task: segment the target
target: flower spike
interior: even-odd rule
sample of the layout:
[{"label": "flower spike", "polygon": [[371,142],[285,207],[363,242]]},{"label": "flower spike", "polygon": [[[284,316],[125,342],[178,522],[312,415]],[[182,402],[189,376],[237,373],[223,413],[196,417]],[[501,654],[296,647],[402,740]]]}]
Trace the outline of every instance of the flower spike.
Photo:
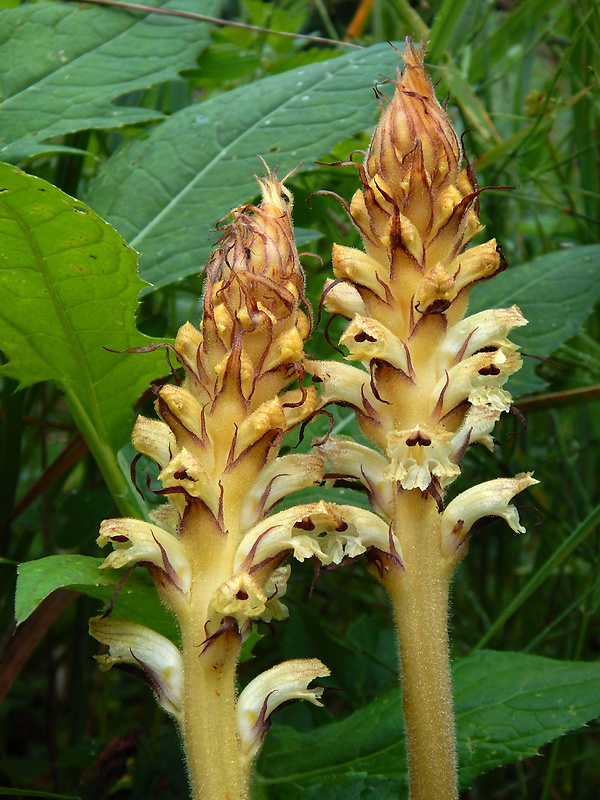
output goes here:
[{"label": "flower spike", "polygon": [[[317,389],[304,384],[303,348],[313,323],[304,296],[304,278],[293,237],[291,194],[273,173],[260,180],[262,203],[235,208],[206,267],[200,331],[188,322],[179,330],[173,350],[185,377],[156,389],[158,421],[139,417],[132,435],[134,446],[158,465],[161,488],[154,491],[168,500],[154,514],[156,524],[134,520],[108,520],[102,524],[98,543],[115,547],[103,565],[117,568],[136,563],[149,568],[161,597],[177,617],[181,632],[182,651],[136,625],[111,621],[92,623],[93,635],[111,647],[102,664],[125,663],[143,667],[162,704],[175,715],[181,728],[194,794],[204,800],[249,799],[249,766],[264,734],[264,728],[248,743],[240,733],[236,713],[236,666],[241,646],[258,620],[285,619],[289,611],[282,602],[291,568],[281,562],[292,552],[301,560],[318,552],[325,564],[359,552],[355,528],[331,510],[318,510],[326,533],[323,542],[291,527],[309,512],[289,510],[287,524],[268,516],[272,507],[289,493],[319,484],[323,479],[322,457],[317,453],[278,456],[285,432],[306,422],[316,410]],[[276,704],[272,691],[277,690],[283,700],[297,695],[315,699],[315,692],[302,687],[285,669],[271,673],[268,701],[262,716],[263,722]],[[302,666],[304,686],[326,669]],[[171,683],[164,669],[174,671]]]},{"label": "flower spike", "polygon": [[[334,403],[353,408],[362,432],[378,450],[334,438],[314,448],[325,460],[325,478],[358,480],[367,488],[374,513],[389,530],[389,548],[374,545],[370,560],[380,565],[379,576],[394,604],[400,648],[409,757],[410,791],[412,800],[456,800],[458,794],[447,635],[448,594],[452,572],[465,551],[469,533],[480,518],[490,515],[502,516],[515,530],[522,530],[516,509],[508,504],[515,494],[535,483],[530,474],[492,481],[465,491],[444,508],[446,490],[460,474],[465,449],[478,444],[493,449],[492,429],[502,413],[511,409],[512,400],[505,383],[522,365],[517,346],[508,339],[511,330],[527,323],[517,307],[484,311],[465,318],[470,289],[505,268],[496,240],[467,248],[481,228],[478,218],[479,188],[469,165],[463,166],[462,146],[443,107],[438,102],[424,64],[425,43],[418,48],[408,39],[403,53],[404,69],[392,83],[396,90],[381,115],[359,173],[361,185],[350,202],[349,214],[362,239],[365,252],[347,246],[333,245],[333,279],[325,285],[323,307],[349,321],[338,343],[347,350],[346,360],[360,362],[363,368],[326,361],[310,361],[307,366],[319,391],[318,408]],[[378,529],[364,518],[362,533]],[[264,531],[265,543],[280,535]],[[319,537],[318,546],[329,557]]]}]

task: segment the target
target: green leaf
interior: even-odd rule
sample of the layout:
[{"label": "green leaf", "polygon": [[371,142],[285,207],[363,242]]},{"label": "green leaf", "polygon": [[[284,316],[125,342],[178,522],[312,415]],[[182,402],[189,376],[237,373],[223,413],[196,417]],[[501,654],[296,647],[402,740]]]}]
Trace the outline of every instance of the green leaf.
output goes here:
[{"label": "green leaf", "polygon": [[261,67],[258,52],[251,50],[246,50],[231,42],[224,42],[209,45],[202,53],[197,60],[198,70],[198,77],[194,72],[194,77],[202,86],[221,87],[224,79],[231,81],[250,74]]},{"label": "green leaf", "polygon": [[328,783],[335,784],[334,779],[348,772],[347,783],[358,781],[361,788],[366,780],[383,778],[395,780],[396,793],[406,785],[406,764],[403,721],[400,696],[396,691],[385,694],[364,708],[352,714],[341,722],[328,724],[307,733],[301,733],[276,723],[267,737],[255,776],[257,783],[269,784],[269,797],[276,798],[290,797],[294,799],[312,787],[319,787],[324,790]]},{"label": "green leaf", "polygon": [[461,20],[462,13],[468,0],[444,0],[436,14],[430,33],[428,41],[427,54],[428,60],[432,63],[437,63],[441,60],[442,55]]},{"label": "green leaf", "polygon": [[476,776],[496,767],[535,755],[540,747],[569,732],[581,727],[600,715],[600,663],[561,661],[521,653],[482,651],[456,663],[454,674],[456,693],[456,716],[459,752],[459,775],[462,786],[468,786]]},{"label": "green leaf", "polygon": [[110,587],[114,590],[120,579],[119,573],[114,570],[99,570],[104,559],[74,554],[50,556],[21,564],[18,569],[18,573],[15,600],[15,617],[18,625],[26,620],[43,600],[52,592],[60,588],[69,588],[83,591],[87,588],[89,594],[102,587]]},{"label": "green leaf", "polygon": [[0,314],[0,345],[8,360],[0,373],[18,379],[21,387],[45,380],[54,380],[65,393],[72,414],[101,469],[113,495],[126,514],[140,515],[138,505],[118,466],[115,452],[129,437],[133,419],[133,405],[153,378],[165,373],[165,357],[158,352],[142,355],[107,352],[148,345],[152,340],[139,334],[135,326],[136,299],[143,284],[136,272],[136,254],[113,229],[79,201],[73,199],[39,178],[29,176],[9,165],[0,165],[0,290],[3,302]]},{"label": "green leaf", "polygon": [[[523,41],[522,34],[524,30],[530,31],[530,35],[540,32],[540,19],[548,16],[550,11],[555,9],[547,4],[547,0],[525,0],[510,9],[508,13],[502,15],[500,24],[491,33],[486,35],[482,44],[474,48],[469,62],[468,71],[469,83],[475,84],[484,80],[490,67],[499,63],[505,68],[506,62],[510,63],[520,58],[524,58],[527,54],[522,45]],[[513,47],[507,47],[507,43],[512,43]],[[510,65],[515,69],[514,62]]]},{"label": "green leaf", "polygon": [[239,663],[244,663],[255,658],[253,651],[254,648],[259,641],[264,638],[264,634],[258,631],[257,627],[254,627],[248,637],[244,641],[240,652]]},{"label": "green leaf", "polygon": [[[48,139],[72,132],[93,128],[113,128],[162,118],[162,114],[156,110],[125,103],[116,104],[112,102],[116,97],[177,78],[180,70],[195,66],[195,56],[209,43],[208,26],[198,21],[154,14],[147,15],[120,9],[41,2],[4,11],[0,18],[0,159],[13,162],[42,153],[65,149],[59,145],[46,144]],[[146,4],[189,11],[198,11],[197,0],[155,0]],[[202,12],[209,15],[217,4],[211,0],[205,0]]]},{"label": "green leaf", "polygon": [[[472,314],[483,309],[518,305],[529,323],[526,327],[515,330],[510,337],[523,348],[523,352],[540,357],[547,357],[568,339],[580,331],[600,295],[600,285],[597,278],[600,267],[600,245],[589,245],[557,251],[540,257],[528,263],[510,268],[492,280],[476,286],[472,293],[469,310]],[[523,367],[508,383],[514,396],[523,396],[543,389],[546,383],[534,373],[536,362],[525,357]]]},{"label": "green leaf", "polygon": [[[99,569],[105,559],[73,554],[50,556],[21,564],[18,569],[15,599],[15,615],[18,625],[26,620],[46,597],[60,587],[75,590],[102,601],[106,605],[111,599],[124,573],[113,569]],[[176,641],[178,637],[177,626],[172,616],[162,604],[149,574],[144,570],[135,570],[127,579],[116,598],[113,609],[115,615],[149,627]]]},{"label": "green leaf", "polygon": [[[408,796],[403,783],[379,775],[373,776],[366,773],[352,771],[348,774],[340,773],[325,776],[316,783],[310,785],[298,784],[285,784],[285,800],[366,800],[371,797],[375,800],[402,800]],[[255,793],[258,800],[263,797],[274,798],[284,797],[283,793],[273,792],[271,787],[261,795],[261,784],[255,780],[254,785],[259,788]]]},{"label": "green leaf", "polygon": [[[577,729],[600,715],[600,663],[565,662],[517,653],[482,651],[457,662],[454,667],[454,685],[460,784],[465,787],[483,772],[536,754],[540,747],[569,731]],[[325,725],[308,733],[301,733],[276,724],[267,738],[256,772],[255,782],[271,800],[300,800],[304,797],[327,800],[344,797],[402,798],[407,796],[406,758],[400,693],[394,690],[340,722]]]},{"label": "green leaf", "polygon": [[389,45],[378,45],[272,76],[179,111],[149,134],[129,141],[104,165],[85,200],[119,230],[125,238],[142,253],[141,276],[157,288],[198,272],[207,260],[214,241],[214,225],[232,209],[259,193],[252,174],[265,171],[256,154],[264,156],[272,166],[278,165],[280,177],[303,162],[306,169],[339,141],[373,125],[379,112],[371,90],[382,75],[394,75],[401,58]]}]

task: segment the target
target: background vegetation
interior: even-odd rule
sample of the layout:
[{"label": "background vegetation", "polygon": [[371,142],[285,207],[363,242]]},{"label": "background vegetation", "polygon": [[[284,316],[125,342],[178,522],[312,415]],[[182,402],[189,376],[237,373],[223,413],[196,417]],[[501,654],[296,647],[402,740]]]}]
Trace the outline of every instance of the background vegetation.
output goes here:
[{"label": "background vegetation", "polygon": [[[359,183],[353,167],[325,166],[366,147],[379,110],[370,87],[393,72],[400,57],[384,42],[430,34],[428,63],[464,143],[481,185],[492,187],[481,196],[482,221],[501,243],[510,268],[476,295],[473,306],[520,304],[531,323],[519,339],[532,360],[511,387],[528,426],[515,416],[501,421],[496,452],[470,454],[464,477],[482,479],[533,469],[541,484],[518,503],[529,532],[521,538],[495,523],[476,537],[454,583],[452,646],[457,663],[458,726],[482,709],[497,738],[485,754],[472,736],[461,741],[465,798],[597,798],[600,787],[598,723],[579,727],[600,714],[597,671],[557,671],[533,658],[531,691],[538,700],[538,737],[518,721],[522,686],[523,664],[510,654],[530,654],[565,661],[597,662],[600,649],[599,466],[600,320],[592,308],[600,292],[599,135],[600,11],[596,0],[428,0],[232,2],[153,0],[160,7],[215,15],[267,29],[320,36],[366,46],[363,50],[185,19],[55,2],[28,4],[0,0],[0,158],[78,198],[52,237],[79,235],[86,245],[114,250],[115,237],[79,200],[112,224],[140,255],[140,282],[135,276],[135,255],[125,250],[84,275],[95,287],[79,323],[74,320],[82,295],[60,298],[69,325],[49,308],[43,287],[13,271],[15,250],[2,240],[0,342],[8,363],[3,367],[0,457],[0,645],[5,653],[0,672],[0,793],[11,796],[105,798],[183,798],[188,794],[175,731],[142,683],[123,673],[101,674],[91,659],[98,645],[87,636],[87,621],[113,593],[114,576],[100,586],[91,561],[100,520],[158,502],[148,489],[142,502],[128,480],[133,406],[152,415],[149,382],[167,373],[162,355],[118,356],[104,352],[173,336],[184,321],[199,322],[200,271],[216,238],[215,225],[232,207],[254,199],[260,154],[282,174],[304,162],[288,182],[295,195],[299,241],[323,260],[304,258],[309,296],[315,308],[330,267],[331,242],[358,243],[339,202],[313,192],[325,189],[349,200]],[[337,692],[328,692],[325,711],[295,706],[279,714],[259,766],[256,797],[397,797],[404,778],[391,757],[402,734],[394,716],[396,669],[394,637],[385,595],[359,562],[321,575],[314,586],[311,565],[296,566],[289,592],[290,620],[256,632],[253,656],[242,667],[243,680],[285,657],[318,656],[332,669]],[[135,573],[118,600],[129,613],[151,612],[157,629],[171,625]],[[25,620],[14,635],[15,565],[57,554],[72,555],[60,577],[44,562],[23,570],[17,617]],[[42,186],[6,168],[1,179],[28,202]],[[512,727],[490,711],[489,685],[500,688]],[[351,415],[336,412],[336,431],[357,434]],[[319,332],[308,347],[316,356],[333,356]],[[484,645],[508,654],[489,662],[486,653],[460,661]],[[552,704],[560,682],[574,692]],[[315,421],[302,446],[325,428]],[[144,486],[146,465],[138,463],[138,484]],[[66,203],[48,188],[48,204]],[[134,330],[133,313],[140,288],[142,297]],[[58,286],[59,261],[49,268]]]}]

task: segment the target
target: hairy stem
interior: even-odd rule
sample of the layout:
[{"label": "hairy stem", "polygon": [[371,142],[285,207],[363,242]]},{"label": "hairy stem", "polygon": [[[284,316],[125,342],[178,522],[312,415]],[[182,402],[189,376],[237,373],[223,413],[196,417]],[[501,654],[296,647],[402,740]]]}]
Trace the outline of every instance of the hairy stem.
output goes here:
[{"label": "hairy stem", "polygon": [[396,501],[394,527],[401,535],[404,570],[400,579],[390,581],[387,587],[394,605],[399,643],[408,757],[411,800],[454,800],[458,797],[456,752],[448,643],[448,603],[451,572],[440,554],[439,514],[432,498],[424,498],[420,492],[414,490],[400,493]]},{"label": "hairy stem", "polygon": [[184,677],[184,712],[182,732],[192,790],[193,800],[246,800],[249,796],[249,763],[241,756],[235,713],[236,677],[236,665],[239,652],[239,634],[233,630],[220,635],[211,643],[203,644],[204,634],[205,604],[192,596],[191,610],[182,626]]}]

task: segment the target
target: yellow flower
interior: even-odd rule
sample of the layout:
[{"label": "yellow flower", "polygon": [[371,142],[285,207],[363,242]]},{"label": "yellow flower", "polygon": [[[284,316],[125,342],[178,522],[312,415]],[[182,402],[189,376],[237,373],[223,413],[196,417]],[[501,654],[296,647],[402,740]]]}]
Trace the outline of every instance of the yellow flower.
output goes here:
[{"label": "yellow flower", "polygon": [[512,478],[503,478],[491,480],[475,486],[461,493],[448,504],[442,515],[442,552],[446,555],[454,555],[467,540],[479,520],[491,517],[502,517],[516,533],[524,533],[525,529],[520,523],[517,509],[509,504],[511,499],[526,488],[539,483],[530,473],[524,473]]},{"label": "yellow flower", "polygon": [[327,677],[331,672],[317,659],[296,659],[281,663],[256,677],[240,694],[237,704],[237,716],[243,755],[249,762],[255,756],[271,723],[268,717],[281,705],[297,699],[307,700],[317,706],[322,705],[319,700],[323,691],[322,687],[308,689],[308,684],[318,677]]},{"label": "yellow flower", "polygon": [[102,669],[107,670],[114,666],[125,666],[130,665],[141,668],[154,691],[158,702],[166,711],[180,721],[183,713],[183,665],[181,655],[176,646],[165,637],[141,625],[118,619],[97,617],[90,620],[89,631],[92,636],[110,648],[107,654],[95,657]]}]

